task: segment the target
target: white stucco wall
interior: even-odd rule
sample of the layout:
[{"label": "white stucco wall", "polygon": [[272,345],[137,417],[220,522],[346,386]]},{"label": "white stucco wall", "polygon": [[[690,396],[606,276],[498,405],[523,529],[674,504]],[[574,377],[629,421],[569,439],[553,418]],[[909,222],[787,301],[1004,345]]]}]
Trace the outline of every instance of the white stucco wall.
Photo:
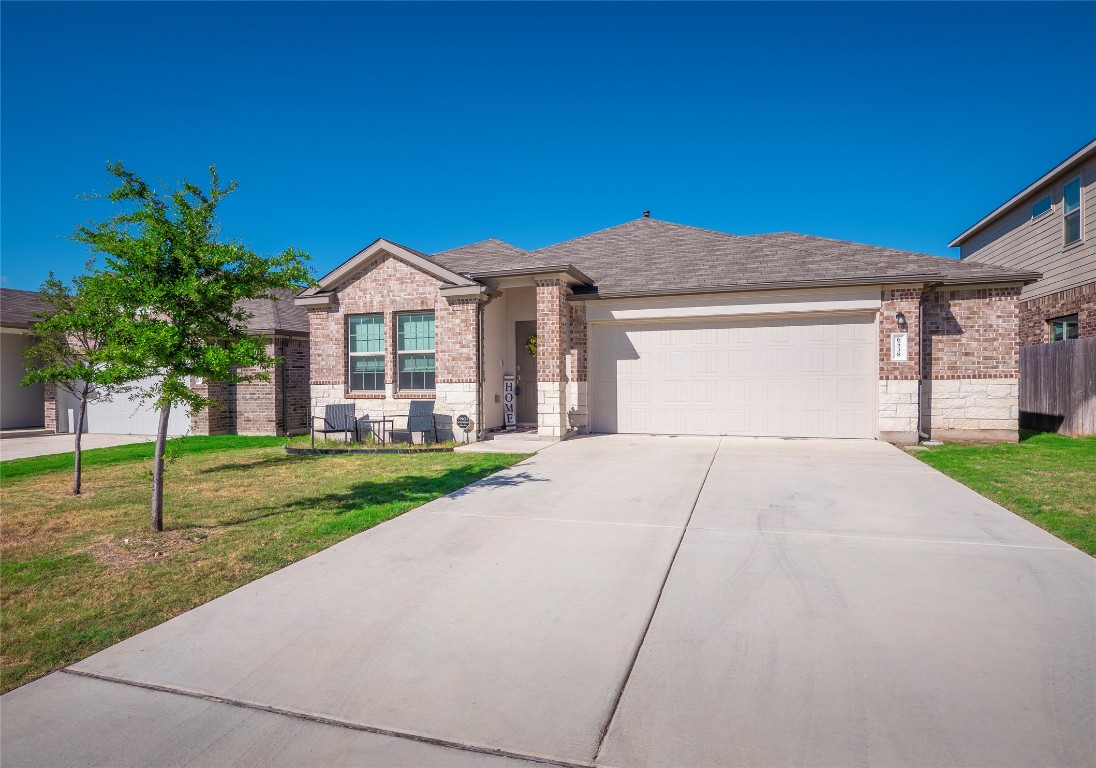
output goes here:
[{"label": "white stucco wall", "polygon": [[483,323],[483,367],[484,427],[489,428],[499,426],[503,424],[503,407],[501,402],[503,389],[503,376],[506,364],[506,346],[505,319],[508,295],[504,293],[491,299],[484,308]]}]

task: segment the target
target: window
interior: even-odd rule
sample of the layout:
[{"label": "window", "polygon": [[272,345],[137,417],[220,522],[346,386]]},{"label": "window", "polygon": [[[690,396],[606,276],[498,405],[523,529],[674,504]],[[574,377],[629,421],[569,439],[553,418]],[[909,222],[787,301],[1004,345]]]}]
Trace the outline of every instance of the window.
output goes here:
[{"label": "window", "polygon": [[1052,196],[1048,194],[1047,196],[1035,202],[1032,208],[1032,220],[1037,219],[1052,209]]},{"label": "window", "polygon": [[397,352],[398,384],[399,390],[412,390],[431,391],[435,389],[435,316],[433,312],[397,315]]},{"label": "window", "polygon": [[1081,212],[1080,207],[1081,189],[1080,176],[1065,184],[1063,192],[1064,240],[1066,245],[1079,241],[1081,237]]},{"label": "window", "polygon": [[350,391],[383,391],[385,374],[384,346],[384,321],[382,315],[369,315],[365,316],[351,316],[348,320],[348,342]]},{"label": "window", "polygon": [[1054,342],[1077,339],[1079,335],[1078,330],[1078,315],[1072,315],[1049,320],[1050,332],[1050,341]]}]

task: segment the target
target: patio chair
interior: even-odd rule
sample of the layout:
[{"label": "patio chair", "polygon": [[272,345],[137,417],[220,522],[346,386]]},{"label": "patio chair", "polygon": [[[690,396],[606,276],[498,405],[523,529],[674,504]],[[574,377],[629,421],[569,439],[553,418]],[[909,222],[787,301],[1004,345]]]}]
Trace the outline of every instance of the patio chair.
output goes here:
[{"label": "patio chair", "polygon": [[394,441],[405,435],[408,442],[413,442],[416,434],[420,435],[425,443],[427,434],[431,434],[434,442],[438,442],[438,435],[436,417],[434,412],[435,400],[417,400],[410,403],[405,429],[392,429],[392,440]]},{"label": "patio chair", "polygon": [[314,448],[316,433],[322,433],[326,442],[328,433],[344,432],[344,439],[349,443],[349,436],[353,432],[356,440],[357,435],[355,407],[354,403],[325,404],[323,416],[312,415],[311,434],[312,444]]}]

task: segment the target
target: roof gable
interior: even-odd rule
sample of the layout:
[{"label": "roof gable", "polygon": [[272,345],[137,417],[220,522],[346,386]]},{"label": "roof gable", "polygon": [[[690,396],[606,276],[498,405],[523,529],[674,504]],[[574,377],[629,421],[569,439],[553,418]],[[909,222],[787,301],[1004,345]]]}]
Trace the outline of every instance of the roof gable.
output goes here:
[{"label": "roof gable", "polygon": [[393,257],[429,275],[450,286],[467,286],[474,285],[473,281],[435,261],[425,254],[387,240],[380,238],[356,254],[341,265],[320,279],[317,285],[309,288],[299,294],[299,299],[315,297],[331,292],[346,278],[384,256]]}]

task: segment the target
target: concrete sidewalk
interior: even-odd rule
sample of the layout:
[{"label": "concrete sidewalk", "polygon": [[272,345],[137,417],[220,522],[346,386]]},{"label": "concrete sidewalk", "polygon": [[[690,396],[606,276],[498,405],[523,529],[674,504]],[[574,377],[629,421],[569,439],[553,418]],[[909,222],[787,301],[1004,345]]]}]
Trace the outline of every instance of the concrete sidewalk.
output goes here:
[{"label": "concrete sidewalk", "polygon": [[[75,434],[51,434],[29,437],[13,437],[0,440],[0,460],[5,460],[70,452],[74,451]],[[155,441],[155,435],[84,434],[81,441],[82,450]]]},{"label": "concrete sidewalk", "polygon": [[889,446],[869,441],[807,441],[604,436],[566,440],[520,464],[328,549],[1,698],[0,758],[8,765],[515,765],[543,759],[559,765],[1089,765],[1096,753],[1096,571],[1092,559]]}]

